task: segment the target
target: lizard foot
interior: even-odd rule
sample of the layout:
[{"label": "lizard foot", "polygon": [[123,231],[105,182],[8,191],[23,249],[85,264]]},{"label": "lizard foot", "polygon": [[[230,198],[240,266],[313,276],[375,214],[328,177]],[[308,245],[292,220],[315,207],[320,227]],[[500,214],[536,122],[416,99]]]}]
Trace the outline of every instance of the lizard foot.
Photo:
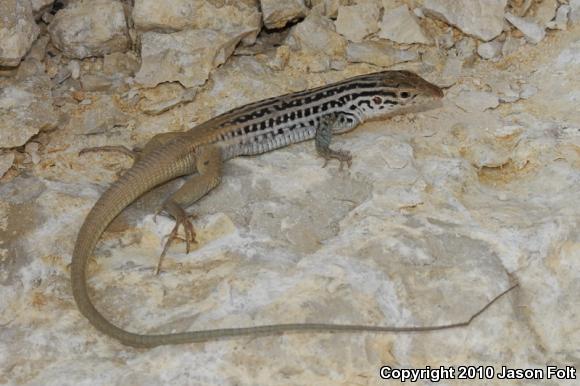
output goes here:
[{"label": "lizard foot", "polygon": [[139,150],[131,150],[124,146],[101,146],[99,147],[90,147],[82,149],[79,153],[79,156],[87,153],[94,152],[119,152],[130,157],[134,160],[136,160],[138,156]]},{"label": "lizard foot", "polygon": [[325,168],[330,160],[335,159],[339,161],[339,170],[341,171],[343,170],[343,166],[346,162],[348,168],[350,168],[352,164],[352,156],[350,152],[345,150],[333,150],[328,148],[326,151],[318,153],[325,159],[322,168]]},{"label": "lizard foot", "polygon": [[[181,240],[185,241],[186,245],[186,253],[189,253],[191,249],[191,243],[196,243],[196,233],[194,229],[193,225],[190,219],[196,217],[193,215],[189,216],[183,211],[176,216],[174,212],[173,214],[176,222],[174,228],[167,237],[168,238],[166,242],[162,252],[159,258],[157,266],[155,271],[155,275],[158,275],[160,273],[163,260],[169,248],[174,240]],[[178,236],[179,226],[182,225],[184,230],[185,236],[184,238]]]}]

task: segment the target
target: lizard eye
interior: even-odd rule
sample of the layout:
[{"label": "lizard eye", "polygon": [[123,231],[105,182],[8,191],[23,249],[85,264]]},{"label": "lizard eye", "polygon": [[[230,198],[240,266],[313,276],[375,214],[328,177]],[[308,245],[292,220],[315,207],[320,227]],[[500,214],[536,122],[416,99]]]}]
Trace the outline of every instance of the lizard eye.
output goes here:
[{"label": "lizard eye", "polygon": [[406,91],[404,91],[400,93],[400,97],[405,99],[409,97],[410,95],[410,93]]},{"label": "lizard eye", "polygon": [[382,98],[378,96],[376,96],[372,98],[372,100],[374,103],[378,105],[382,103]]}]

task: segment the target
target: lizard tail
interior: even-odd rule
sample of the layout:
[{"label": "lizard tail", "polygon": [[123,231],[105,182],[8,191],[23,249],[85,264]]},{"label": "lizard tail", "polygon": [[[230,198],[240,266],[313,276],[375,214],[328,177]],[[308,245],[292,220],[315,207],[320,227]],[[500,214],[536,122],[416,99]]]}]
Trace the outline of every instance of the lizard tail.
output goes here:
[{"label": "lizard tail", "polygon": [[104,193],[91,210],[80,230],[73,253],[71,267],[71,281],[74,298],[80,311],[97,330],[118,340],[125,345],[136,347],[153,347],[161,345],[191,343],[229,337],[269,335],[292,331],[347,332],[363,331],[370,332],[423,332],[461,327],[468,325],[503,295],[513,289],[517,284],[497,296],[467,321],[445,325],[405,327],[358,325],[344,325],[321,323],[297,323],[266,325],[252,327],[203,330],[178,333],[152,335],[132,333],[117,326],[107,320],[95,307],[90,299],[86,277],[87,264],[101,235],[109,224],[123,209],[140,196],[154,187],[178,176],[192,173],[193,157],[191,149],[181,160],[176,154],[182,149],[177,142],[170,146],[164,146],[153,152],[137,163]]}]

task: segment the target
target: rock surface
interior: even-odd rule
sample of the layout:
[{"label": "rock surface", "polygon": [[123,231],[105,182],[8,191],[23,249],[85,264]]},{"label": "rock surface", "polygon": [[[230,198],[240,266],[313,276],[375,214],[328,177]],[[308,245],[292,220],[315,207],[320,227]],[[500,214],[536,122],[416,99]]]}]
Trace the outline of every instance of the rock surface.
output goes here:
[{"label": "rock surface", "polygon": [[74,2],[58,12],[49,27],[52,43],[67,56],[80,59],[92,56],[101,56],[108,53],[125,51],[128,47],[130,41],[123,6],[118,0],[84,0],[82,1]]},{"label": "rock surface", "polygon": [[476,37],[484,41],[488,41],[496,37],[502,32],[503,26],[504,11],[506,4],[506,0],[425,0],[423,8],[424,12],[439,18],[444,21],[458,28],[465,33]]},{"label": "rock surface", "polygon": [[[545,369],[546,365],[578,367],[580,255],[580,110],[580,26],[572,21],[577,0],[557,2],[570,7],[567,30],[552,30],[540,43],[531,44],[502,16],[502,34],[485,42],[411,7],[424,30],[437,44],[398,44],[372,34],[355,43],[335,31],[334,9],[367,2],[379,4],[385,14],[403,5],[421,8],[426,1],[388,0],[310,0],[306,19],[297,18],[276,31],[262,29],[252,46],[237,44],[233,54],[223,46],[223,63],[215,67],[222,36],[239,41],[257,32],[227,34],[239,16],[225,12],[227,20],[205,20],[217,28],[133,28],[131,1],[122,1],[132,42],[131,50],[71,61],[49,42],[45,26],[54,16],[46,11],[39,23],[42,32],[17,67],[0,67],[0,148],[0,176],[0,385],[389,385],[379,377],[379,367],[414,368],[467,365],[481,366]],[[306,333],[229,339],[146,350],[126,347],[96,331],[77,310],[70,288],[70,259],[79,227],[95,201],[132,162],[125,152],[77,153],[85,147],[104,146],[142,147],[154,134],[186,130],[228,110],[256,101],[386,69],[409,69],[440,86],[446,86],[442,108],[365,123],[349,134],[333,136],[332,147],[353,152],[352,168],[341,171],[333,161],[324,169],[311,141],[259,156],[234,158],[224,165],[222,184],[190,208],[198,240],[188,254],[179,240],[169,249],[160,276],[152,274],[166,237],[175,223],[164,215],[153,217],[160,204],[189,177],[180,178],[145,195],[114,220],[90,258],[88,274],[93,300],[108,319],[128,330],[151,333],[296,322],[355,323],[400,326],[429,326],[466,321],[513,282],[520,285],[485,310],[467,326],[422,334],[358,333]],[[510,0],[506,11],[544,27],[554,2]],[[230,6],[258,10],[258,0],[206,0],[204,6],[220,9]],[[159,34],[158,57],[146,59],[141,43],[146,34]],[[143,59],[151,87],[145,88],[132,77]],[[417,384],[475,384],[479,381],[423,380]],[[567,382],[553,379],[535,382],[552,386]],[[497,377],[484,381],[494,386],[507,384]],[[481,47],[488,47],[490,60],[481,60]],[[57,1],[54,10],[80,1]],[[200,86],[184,87],[175,77]],[[166,1],[166,7],[180,7],[179,1]]]},{"label": "rock surface", "polygon": [[136,81],[148,87],[156,86],[158,83],[177,81],[186,87],[194,87],[203,85],[208,78],[211,70],[225,62],[240,41],[248,33],[252,30],[233,35],[217,32],[213,30],[206,29],[202,30],[188,30],[167,34],[152,32],[142,34],[142,65],[136,76]]},{"label": "rock surface", "polygon": [[11,148],[24,145],[33,136],[44,130],[49,130],[55,127],[57,123],[57,114],[52,105],[52,98],[50,90],[50,79],[45,75],[30,77],[20,82],[0,84],[0,129],[0,148]]},{"label": "rock surface", "polygon": [[168,2],[160,2],[156,0],[137,0],[133,9],[132,16],[136,27],[142,31],[161,30],[173,32],[188,29],[213,29],[223,33],[234,34],[243,31],[250,31],[243,39],[244,44],[253,44],[260,30],[262,17],[256,5],[249,5],[239,0],[230,0],[219,3],[203,0],[172,0]]},{"label": "rock surface", "polygon": [[283,28],[287,23],[306,16],[308,10],[304,3],[304,0],[287,0],[283,1],[275,0],[260,0],[261,8],[263,15],[263,21],[265,26],[270,29]]},{"label": "rock surface", "polygon": [[545,31],[543,27],[532,21],[521,18],[506,12],[506,19],[519,30],[523,33],[528,40],[529,41],[536,44],[543,40],[545,36]]},{"label": "rock surface", "polygon": [[349,43],[347,47],[347,60],[352,63],[367,63],[379,66],[388,67],[398,63],[417,60],[419,56],[417,52],[412,50],[402,50],[394,48],[392,44],[383,40],[377,41],[369,41],[358,43]]},{"label": "rock surface", "polygon": [[29,0],[8,0],[0,2],[0,66],[17,66],[20,62],[22,58],[28,51],[39,34],[39,29],[34,20],[32,12],[32,8]]},{"label": "rock surface", "polygon": [[360,42],[367,36],[377,31],[378,29],[378,22],[381,10],[378,4],[371,2],[364,2],[359,4],[348,6],[343,6],[338,9],[338,15],[335,23],[336,27],[336,31],[344,36],[349,40],[355,42]]},{"label": "rock surface", "polygon": [[412,14],[406,5],[404,5],[389,11],[386,11],[381,22],[380,28],[379,37],[391,40],[398,43],[405,44],[419,43],[424,44],[429,44],[433,42],[426,35],[419,24],[416,16]]}]

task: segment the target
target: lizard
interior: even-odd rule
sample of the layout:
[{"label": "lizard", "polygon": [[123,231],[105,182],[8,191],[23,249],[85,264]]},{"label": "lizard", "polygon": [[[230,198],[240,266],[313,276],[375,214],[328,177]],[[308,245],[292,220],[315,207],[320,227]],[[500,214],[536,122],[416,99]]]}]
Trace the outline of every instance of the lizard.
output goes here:
[{"label": "lizard", "polygon": [[101,195],[86,217],[79,231],[72,255],[71,266],[71,282],[73,296],[79,310],[97,330],[118,340],[125,345],[141,347],[198,342],[225,337],[272,334],[291,331],[424,331],[451,327],[455,325],[428,327],[402,327],[343,325],[319,323],[301,323],[207,330],[151,335],[129,332],[108,321],[92,303],[87,282],[87,264],[101,236],[111,221],[140,196],[156,187],[179,177],[192,176],[162,204],[162,209],[176,221],[159,259],[158,270],[162,259],[181,225],[184,229],[187,249],[195,239],[194,228],[185,209],[203,197],[220,183],[224,162],[238,156],[256,155],[299,142],[314,139],[316,152],[326,161],[335,160],[350,167],[352,155],[347,151],[330,147],[334,135],[350,131],[364,122],[412,112],[422,111],[440,106],[444,95],[442,89],[409,71],[387,70],[350,78],[332,84],[262,100],[232,109],[186,131],[160,134],[152,138],[130,168]]}]

